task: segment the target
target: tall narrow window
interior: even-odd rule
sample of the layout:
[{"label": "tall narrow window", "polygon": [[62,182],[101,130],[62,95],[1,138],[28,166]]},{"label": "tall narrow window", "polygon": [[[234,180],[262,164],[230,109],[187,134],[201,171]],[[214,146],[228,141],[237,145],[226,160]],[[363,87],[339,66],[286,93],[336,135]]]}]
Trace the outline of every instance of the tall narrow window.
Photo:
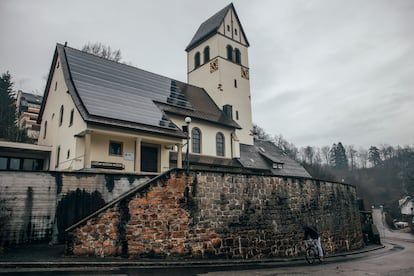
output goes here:
[{"label": "tall narrow window", "polygon": [[59,125],[60,127],[62,125],[63,119],[64,110],[64,106],[62,105],[60,109]]},{"label": "tall narrow window", "polygon": [[54,89],[56,92],[57,88],[57,82],[56,80]]},{"label": "tall narrow window", "polygon": [[60,146],[58,146],[56,156],[56,164],[55,166],[56,168],[59,167],[60,159]]},{"label": "tall narrow window", "polygon": [[237,64],[241,64],[241,54],[240,50],[236,48],[235,51],[235,61]]},{"label": "tall narrow window", "polygon": [[227,59],[233,61],[233,50],[232,46],[228,45],[227,46]]},{"label": "tall narrow window", "polygon": [[73,125],[74,110],[73,108],[70,113],[69,123],[69,127]]},{"label": "tall narrow window", "polygon": [[193,128],[192,131],[191,135],[192,145],[192,152],[195,153],[201,153],[201,131],[197,128]]},{"label": "tall narrow window", "polygon": [[198,68],[200,65],[200,52],[197,52],[195,55],[194,60],[194,64],[195,68]]},{"label": "tall narrow window", "polygon": [[224,135],[220,132],[216,134],[216,155],[219,156],[224,156]]},{"label": "tall narrow window", "polygon": [[234,79],[234,87],[237,88],[237,79]]},{"label": "tall narrow window", "polygon": [[207,63],[210,59],[210,50],[209,46],[206,46],[204,49],[203,53],[204,55],[204,63]]},{"label": "tall narrow window", "polygon": [[45,139],[47,134],[47,121],[45,121],[44,128],[43,139]]}]

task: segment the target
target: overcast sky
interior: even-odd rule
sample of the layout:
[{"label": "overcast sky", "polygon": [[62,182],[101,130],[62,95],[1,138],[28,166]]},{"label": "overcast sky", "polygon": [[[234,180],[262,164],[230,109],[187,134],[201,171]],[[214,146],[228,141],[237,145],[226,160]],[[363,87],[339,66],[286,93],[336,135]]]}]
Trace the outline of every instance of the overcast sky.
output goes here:
[{"label": "overcast sky", "polygon": [[[250,44],[249,57],[253,117],[253,121],[271,135],[280,134],[298,147],[331,145],[340,141],[345,145],[364,146],[387,144],[394,145],[414,145],[414,0],[318,0],[314,1],[284,0],[253,1],[249,0],[234,0],[234,4]],[[1,28],[0,55],[0,74],[9,71],[13,78],[15,89],[43,94],[56,43],[66,43],[73,48],[80,48],[88,42],[100,42],[122,51],[122,61],[148,71],[186,82],[186,55],[185,48],[202,22],[230,3],[222,0],[197,1],[193,0],[134,0],[128,1],[96,0],[0,0],[0,24]]]}]

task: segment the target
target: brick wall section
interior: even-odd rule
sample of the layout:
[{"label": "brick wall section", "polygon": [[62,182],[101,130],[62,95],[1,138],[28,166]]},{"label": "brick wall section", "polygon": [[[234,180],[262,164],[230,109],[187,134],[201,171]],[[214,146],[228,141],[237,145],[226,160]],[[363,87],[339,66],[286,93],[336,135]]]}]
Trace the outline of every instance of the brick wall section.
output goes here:
[{"label": "brick wall section", "polygon": [[128,203],[130,219],[126,227],[126,238],[128,242],[128,253],[132,256],[158,256],[172,253],[183,254],[190,235],[190,216],[185,207],[186,201],[184,191],[187,186],[186,177],[182,175],[171,174],[171,177],[167,180],[159,180],[147,190],[135,195]]},{"label": "brick wall section", "polygon": [[76,255],[99,256],[101,257],[108,256],[122,255],[122,247],[119,243],[120,238],[119,233],[119,219],[120,217],[119,208],[113,207],[104,212],[99,214],[98,216],[87,222],[87,224],[79,228],[74,232],[75,240],[84,242],[75,243],[69,250]]},{"label": "brick wall section", "polygon": [[[298,179],[267,176],[204,172],[193,173],[188,177],[181,171],[173,171],[120,202],[126,207],[118,209],[119,227],[109,227],[104,234],[86,234],[102,224],[108,213],[112,217],[118,214],[112,209],[104,210],[98,217],[88,221],[86,225],[73,230],[69,248],[73,248],[72,253],[78,255],[113,256],[125,255],[131,258],[150,257],[221,258],[235,258],[239,259],[295,256],[300,255],[303,249],[302,224],[316,225],[320,229],[325,250],[329,253],[345,251],[362,247],[363,243],[355,187],[347,184],[323,182],[311,179]],[[119,246],[103,253],[93,246],[103,243],[111,235],[119,240],[112,239],[105,244]],[[118,231],[117,235],[111,231]]]}]

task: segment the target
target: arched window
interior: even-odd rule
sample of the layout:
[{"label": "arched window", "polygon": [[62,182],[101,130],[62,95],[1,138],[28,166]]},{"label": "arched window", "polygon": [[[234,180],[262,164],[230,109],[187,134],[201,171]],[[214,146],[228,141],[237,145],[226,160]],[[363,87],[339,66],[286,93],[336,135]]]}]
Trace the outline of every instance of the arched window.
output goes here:
[{"label": "arched window", "polygon": [[228,45],[227,46],[227,59],[231,61],[233,61],[233,50],[232,46]]},{"label": "arched window", "polygon": [[62,105],[60,109],[59,125],[60,127],[62,125],[63,119],[64,110],[64,106]]},{"label": "arched window", "polygon": [[192,152],[195,153],[201,153],[201,133],[200,129],[196,128],[193,128],[191,133],[192,147]]},{"label": "arched window", "polygon": [[195,68],[198,68],[200,65],[200,52],[197,52],[194,57],[194,64]]},{"label": "arched window", "polygon": [[236,48],[235,51],[235,61],[237,64],[241,64],[241,54],[240,50]]},{"label": "arched window", "polygon": [[224,135],[220,132],[216,134],[216,155],[219,156],[224,156]]},{"label": "arched window", "polygon": [[204,63],[207,63],[210,59],[210,50],[209,46],[206,46],[204,49],[203,53],[204,55]]}]

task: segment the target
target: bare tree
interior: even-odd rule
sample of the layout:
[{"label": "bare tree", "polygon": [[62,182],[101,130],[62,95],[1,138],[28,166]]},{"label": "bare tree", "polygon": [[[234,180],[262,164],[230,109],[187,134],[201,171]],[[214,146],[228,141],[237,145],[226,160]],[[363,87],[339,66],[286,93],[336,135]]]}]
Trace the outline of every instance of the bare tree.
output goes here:
[{"label": "bare tree", "polygon": [[304,161],[311,165],[313,164],[314,154],[315,156],[315,151],[313,147],[309,146],[308,146],[303,149],[304,159]]},{"label": "bare tree", "polygon": [[347,153],[349,160],[351,172],[356,166],[356,155],[357,151],[356,151],[354,146],[353,145],[349,145],[348,147],[347,145]]},{"label": "bare tree", "polygon": [[296,146],[292,143],[289,143],[281,134],[279,135],[275,135],[274,137],[274,141],[275,145],[281,149],[283,151],[291,158],[295,160],[298,160],[298,150]]},{"label": "bare tree", "polygon": [[103,45],[103,44],[99,42],[93,43],[93,44],[89,42],[89,43],[83,46],[82,51],[93,54],[100,57],[117,62],[121,61],[121,53],[120,49],[116,50],[112,50],[110,46]]},{"label": "bare tree", "polygon": [[368,155],[369,157],[368,151],[364,148],[360,148],[357,153],[357,155],[359,162],[361,168],[365,168],[367,167],[368,159]]},{"label": "bare tree", "polygon": [[321,154],[324,161],[328,166],[330,163],[330,147],[328,146],[323,146],[321,149]]},{"label": "bare tree", "polygon": [[382,144],[379,149],[382,160],[387,160],[393,158],[395,155],[395,149],[391,146],[386,144]]},{"label": "bare tree", "polygon": [[313,162],[318,165],[321,166],[322,164],[321,149],[317,147],[315,149],[314,156],[314,160]]}]

